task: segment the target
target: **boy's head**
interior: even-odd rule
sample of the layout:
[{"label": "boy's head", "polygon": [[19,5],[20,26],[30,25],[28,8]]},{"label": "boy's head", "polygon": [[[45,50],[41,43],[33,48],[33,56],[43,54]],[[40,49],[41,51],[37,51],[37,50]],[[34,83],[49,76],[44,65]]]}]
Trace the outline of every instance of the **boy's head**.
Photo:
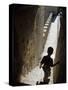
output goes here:
[{"label": "boy's head", "polygon": [[53,53],[53,48],[52,47],[48,47],[48,48],[47,52],[49,56],[50,55]]}]

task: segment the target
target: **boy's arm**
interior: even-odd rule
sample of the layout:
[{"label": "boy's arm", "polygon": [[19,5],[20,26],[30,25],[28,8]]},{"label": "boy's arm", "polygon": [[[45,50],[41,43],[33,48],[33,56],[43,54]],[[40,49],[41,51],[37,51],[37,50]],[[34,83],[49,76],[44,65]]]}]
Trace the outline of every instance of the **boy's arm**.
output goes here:
[{"label": "boy's arm", "polygon": [[40,62],[40,64],[40,69],[42,66]]},{"label": "boy's arm", "polygon": [[40,69],[42,67],[44,63],[45,57],[43,57],[42,61],[40,63]]},{"label": "boy's arm", "polygon": [[60,63],[60,61],[59,61],[54,64],[53,64],[52,68],[53,67]]},{"label": "boy's arm", "polygon": [[40,69],[43,65],[44,64],[40,62]]}]

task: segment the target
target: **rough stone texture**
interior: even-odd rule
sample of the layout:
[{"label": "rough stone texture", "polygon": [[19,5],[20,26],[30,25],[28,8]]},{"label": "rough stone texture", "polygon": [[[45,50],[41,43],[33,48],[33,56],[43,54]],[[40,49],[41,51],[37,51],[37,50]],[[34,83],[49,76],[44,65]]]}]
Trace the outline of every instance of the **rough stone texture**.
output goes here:
[{"label": "rough stone texture", "polygon": [[60,31],[58,44],[57,49],[55,60],[55,62],[60,61],[59,65],[58,65],[54,67],[54,72],[53,70],[54,74],[54,78],[53,76],[54,83],[65,83],[66,81],[66,11],[65,10],[67,9],[63,8],[62,11],[63,13],[63,17],[61,17],[61,26]]}]

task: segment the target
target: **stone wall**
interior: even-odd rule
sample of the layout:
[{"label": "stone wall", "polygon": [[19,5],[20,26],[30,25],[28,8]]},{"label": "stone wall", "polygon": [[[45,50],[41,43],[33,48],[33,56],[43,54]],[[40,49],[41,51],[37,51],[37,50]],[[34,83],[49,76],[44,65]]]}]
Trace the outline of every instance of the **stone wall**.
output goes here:
[{"label": "stone wall", "polygon": [[61,26],[60,31],[58,44],[57,49],[55,60],[55,64],[57,61],[60,61],[60,63],[54,67],[53,71],[54,73],[53,74],[54,76],[53,77],[54,83],[65,83],[66,81],[66,9],[64,8],[63,7],[62,12],[63,14],[61,18]]}]

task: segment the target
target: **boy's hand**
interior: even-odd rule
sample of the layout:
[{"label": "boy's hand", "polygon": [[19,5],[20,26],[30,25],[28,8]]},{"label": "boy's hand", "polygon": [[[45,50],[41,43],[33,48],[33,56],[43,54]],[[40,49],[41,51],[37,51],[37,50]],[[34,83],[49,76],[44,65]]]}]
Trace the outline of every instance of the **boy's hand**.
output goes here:
[{"label": "boy's hand", "polygon": [[40,64],[40,70],[42,66]]},{"label": "boy's hand", "polygon": [[59,64],[61,62],[59,61],[55,64]]}]

